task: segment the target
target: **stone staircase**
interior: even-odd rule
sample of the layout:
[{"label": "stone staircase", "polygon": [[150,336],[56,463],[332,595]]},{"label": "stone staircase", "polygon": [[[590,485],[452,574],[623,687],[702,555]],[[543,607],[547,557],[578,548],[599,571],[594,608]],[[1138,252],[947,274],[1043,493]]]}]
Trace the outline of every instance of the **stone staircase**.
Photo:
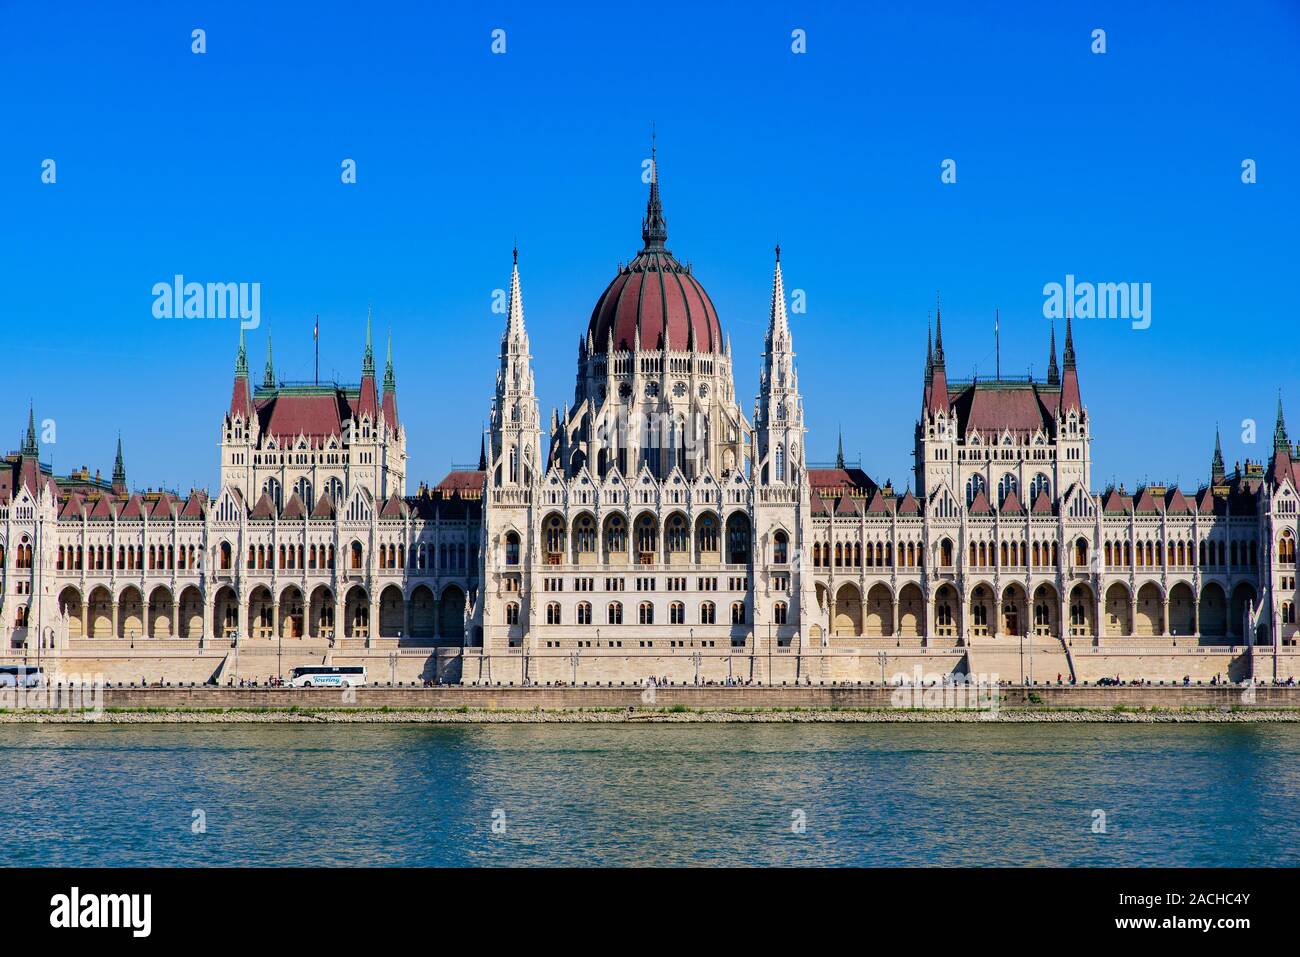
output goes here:
[{"label": "stone staircase", "polygon": [[972,639],[967,649],[968,674],[991,680],[995,674],[999,681],[1015,683],[1032,679],[1037,683],[1055,683],[1059,674],[1063,682],[1074,676],[1074,670],[1068,650],[1059,638],[1038,636],[1022,641],[1017,638]]}]

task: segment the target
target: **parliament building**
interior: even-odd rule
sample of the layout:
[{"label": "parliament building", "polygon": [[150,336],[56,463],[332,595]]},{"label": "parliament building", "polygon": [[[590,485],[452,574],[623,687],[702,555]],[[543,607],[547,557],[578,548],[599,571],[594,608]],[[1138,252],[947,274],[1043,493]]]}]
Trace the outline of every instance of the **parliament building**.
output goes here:
[{"label": "parliament building", "polygon": [[489,416],[477,466],[411,487],[390,339],[380,379],[367,318],[359,385],[286,382],[275,374],[268,338],[265,374],[254,384],[241,331],[229,402],[220,423],[220,487],[181,494],[129,486],[121,446],[110,479],[84,468],[58,476],[42,461],[32,412],[22,447],[0,462],[0,657],[120,678],[197,682],[280,672],[289,664],[368,661],[372,680],[484,683],[799,682],[881,681],[898,671],[994,673],[1031,679],[1289,677],[1295,672],[1298,461],[1279,404],[1270,460],[1226,469],[1218,444],[1199,488],[1092,486],[1090,423],[1069,319],[1059,365],[1053,329],[1044,378],[949,379],[938,309],[926,349],[915,430],[915,479],[902,493],[838,457],[833,467],[809,463],[804,408],[778,246],[756,400],[750,410],[736,397],[731,340],[701,280],[672,253],[654,165],[638,250],[601,292],[578,344],[573,402],[541,418],[516,252]]}]

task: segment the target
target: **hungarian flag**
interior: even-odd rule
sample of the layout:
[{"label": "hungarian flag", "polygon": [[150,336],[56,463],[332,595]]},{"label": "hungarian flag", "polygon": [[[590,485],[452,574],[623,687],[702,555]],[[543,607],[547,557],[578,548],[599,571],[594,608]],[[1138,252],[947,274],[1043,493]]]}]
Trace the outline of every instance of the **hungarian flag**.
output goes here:
[{"label": "hungarian flag", "polygon": [[314,341],[318,341],[319,335],[319,316],[317,315],[315,320],[314,329]]}]

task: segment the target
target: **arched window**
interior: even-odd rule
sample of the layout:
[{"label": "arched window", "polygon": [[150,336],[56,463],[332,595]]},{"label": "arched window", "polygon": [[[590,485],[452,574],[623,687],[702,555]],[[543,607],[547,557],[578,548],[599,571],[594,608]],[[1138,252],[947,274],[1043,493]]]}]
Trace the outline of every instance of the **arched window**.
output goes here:
[{"label": "arched window", "polygon": [[505,557],[506,565],[511,566],[515,566],[519,564],[520,537],[517,532],[511,531],[506,534],[506,553]]},{"label": "arched window", "polygon": [[517,625],[519,621],[519,606],[516,602],[511,602],[506,604],[506,625]]},{"label": "arched window", "polygon": [[716,607],[713,602],[701,602],[699,614],[700,624],[705,625],[711,625],[716,623]]},{"label": "arched window", "polygon": [[560,564],[564,546],[564,521],[559,515],[553,514],[546,519],[543,531],[545,558],[547,564]]},{"label": "arched window", "polygon": [[775,453],[775,478],[777,482],[784,481],[785,475],[785,462],[784,451],[782,447],[778,446]]},{"label": "arched window", "polygon": [[679,625],[684,623],[685,614],[684,609],[684,604],[680,602],[672,602],[669,607],[670,615],[670,624]]},{"label": "arched window", "polygon": [[1051,496],[1051,485],[1050,480],[1045,473],[1037,473],[1031,481],[1030,488],[1030,507],[1032,507],[1032,503],[1037,500],[1040,493],[1046,494],[1050,500]]},{"label": "arched window", "polygon": [[675,513],[669,517],[666,527],[667,548],[669,553],[686,553],[689,549],[689,535],[687,523],[685,517],[679,513]]},{"label": "arched window", "polygon": [[595,523],[591,515],[583,514],[576,523],[574,533],[576,551],[580,554],[593,554],[596,549],[596,532]]},{"label": "arched window", "polygon": [[1088,564],[1088,544],[1085,538],[1081,537],[1076,540],[1075,545],[1074,563],[1076,567],[1086,567]]},{"label": "arched window", "polygon": [[700,552],[718,552],[718,526],[717,519],[711,514],[705,514],[697,521],[697,547]]},{"label": "arched window", "polygon": [[773,608],[774,622],[778,625],[783,625],[787,623],[787,606],[785,602],[776,602]]},{"label": "arched window", "polygon": [[974,474],[968,480],[966,487],[966,504],[968,508],[972,505],[977,495],[981,492],[987,493],[986,486],[986,482],[982,474]]},{"label": "arched window", "polygon": [[362,547],[360,542],[354,541],[351,545],[350,549],[351,561],[350,565],[352,569],[357,570],[361,569],[363,556]]},{"label": "arched window", "polygon": [[549,625],[557,625],[561,624],[561,609],[558,603],[553,602],[547,604],[546,613],[546,623]]},{"label": "arched window", "polygon": [[638,620],[640,625],[650,625],[654,623],[654,607],[652,603],[648,602],[643,602],[639,604],[638,613]]},{"label": "arched window", "polygon": [[612,602],[608,604],[607,613],[607,623],[611,625],[621,625],[623,620],[623,610],[621,602]]},{"label": "arched window", "polygon": [[1017,480],[1014,474],[1010,473],[1006,473],[999,479],[998,486],[998,503],[1000,508],[1007,496],[1018,490]]},{"label": "arched window", "polygon": [[733,625],[740,624],[744,624],[746,621],[745,606],[743,602],[733,602],[731,606],[731,622]]},{"label": "arched window", "polygon": [[777,564],[786,564],[788,561],[788,537],[784,531],[777,530],[774,535],[773,561]]},{"label": "arched window", "polygon": [[627,552],[627,527],[623,516],[616,514],[606,521],[605,546],[608,553]]},{"label": "arched window", "polygon": [[583,602],[578,605],[576,611],[578,625],[592,625],[592,606],[588,602]]}]

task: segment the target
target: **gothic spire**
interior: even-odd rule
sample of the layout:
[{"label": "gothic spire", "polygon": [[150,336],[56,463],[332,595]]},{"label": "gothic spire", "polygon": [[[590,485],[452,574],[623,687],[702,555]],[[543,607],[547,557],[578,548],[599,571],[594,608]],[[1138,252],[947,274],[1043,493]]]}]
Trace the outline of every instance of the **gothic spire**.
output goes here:
[{"label": "gothic spire", "polygon": [[652,127],[652,152],[650,172],[650,188],[646,214],[642,229],[644,248],[664,250],[667,237],[667,227],[660,196],[657,169],[657,155],[654,132]]},{"label": "gothic spire", "polygon": [[1220,435],[1217,423],[1216,428],[1215,448],[1212,463],[1212,472],[1211,476],[1213,484],[1220,484],[1225,480],[1226,471],[1221,449]]},{"label": "gothic spire", "polygon": [[39,457],[39,449],[34,417],[34,405],[29,403],[29,420],[22,450],[22,454],[26,456]]},{"label": "gothic spire", "polygon": [[126,483],[126,476],[122,448],[121,434],[119,433],[117,443],[117,448],[115,462],[112,477],[112,483],[115,488],[118,487],[125,489]]},{"label": "gothic spire", "polygon": [[768,339],[769,350],[775,345],[780,347],[781,342],[785,344],[784,348],[788,348],[790,335],[780,259],[780,244],[775,246],[775,264],[769,322]]},{"label": "gothic spire", "polygon": [[1067,311],[1066,339],[1063,360],[1063,372],[1061,382],[1061,397],[1059,406],[1062,414],[1071,411],[1083,413],[1079,380],[1076,365],[1076,359],[1072,333],[1072,320]]},{"label": "gothic spire", "polygon": [[518,250],[516,246],[512,251],[513,263],[510,283],[506,337],[510,343],[523,342],[526,352],[526,334],[522,296],[518,265]]},{"label": "gothic spire", "polygon": [[478,471],[487,472],[486,439],[486,432],[481,434],[480,447],[480,452],[478,464]]},{"label": "gothic spire", "polygon": [[394,393],[396,390],[393,362],[392,343],[391,326],[388,333],[387,345],[386,368],[384,379],[384,389],[385,393]]},{"label": "gothic spire", "polygon": [[1060,372],[1057,364],[1054,320],[1051,329],[1051,339],[1047,377],[1047,384],[1050,386],[1060,386]]},{"label": "gothic spire", "polygon": [[933,374],[933,319],[932,314],[927,312],[927,348],[925,368],[925,382],[927,385],[932,382]]},{"label": "gothic spire", "polygon": [[935,325],[935,336],[934,347],[923,398],[926,412],[930,414],[947,413],[949,400],[946,376],[946,371],[942,340],[941,311],[941,302],[936,292]]},{"label": "gothic spire", "polygon": [[836,463],[836,468],[841,469],[846,468],[843,448],[842,435],[842,426],[839,430],[838,439]]},{"label": "gothic spire", "polygon": [[247,354],[246,349],[244,329],[241,322],[239,346],[235,367],[235,373],[236,377],[240,377],[247,378],[248,374]]},{"label": "gothic spire", "polygon": [[942,340],[941,315],[941,303],[938,294],[936,294],[935,327],[934,364],[937,367],[943,367],[945,363]]},{"label": "gothic spire", "polygon": [[272,354],[272,345],[271,334],[268,328],[267,351],[267,358],[264,372],[263,387],[268,389],[275,388],[275,379]]},{"label": "gothic spire", "polygon": [[1277,408],[1277,416],[1274,435],[1274,451],[1290,455],[1290,443],[1284,419],[1281,393],[1279,389]]},{"label": "gothic spire", "polygon": [[366,330],[366,339],[362,375],[364,379],[367,376],[373,377],[375,373],[375,367],[372,342],[372,309],[368,304]]}]

